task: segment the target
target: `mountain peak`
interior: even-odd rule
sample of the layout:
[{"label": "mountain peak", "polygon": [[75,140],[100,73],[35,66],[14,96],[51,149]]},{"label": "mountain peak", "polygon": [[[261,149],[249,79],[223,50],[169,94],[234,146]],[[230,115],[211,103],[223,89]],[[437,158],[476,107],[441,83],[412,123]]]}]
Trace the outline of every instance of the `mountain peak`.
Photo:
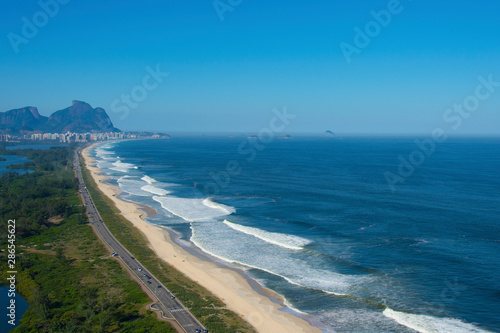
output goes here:
[{"label": "mountain peak", "polygon": [[104,109],[100,108],[94,108],[89,104],[83,101],[73,100],[71,106],[55,112],[48,118],[40,115],[37,108],[29,106],[19,109],[15,109],[5,112],[0,112],[0,131],[5,131],[11,133],[19,132],[20,130],[31,131],[35,130],[53,133],[77,132],[81,133],[90,132],[121,132],[113,124]]},{"label": "mountain peak", "polygon": [[23,130],[32,131],[37,128],[42,124],[46,122],[48,118],[40,115],[36,107],[27,106],[22,108],[17,109],[13,109],[5,112],[0,112],[0,131],[8,133],[15,133],[16,131]]},{"label": "mountain peak", "polygon": [[93,109],[91,105],[85,102],[76,100],[73,100],[72,102],[72,106],[71,106],[65,109],[69,109],[73,111],[82,112],[86,112]]},{"label": "mountain peak", "polygon": [[83,105],[87,106],[91,106],[89,104],[83,101],[75,100],[73,100],[72,103],[73,106]]},{"label": "mountain peak", "polygon": [[35,119],[41,119],[42,117],[39,113],[37,108],[35,107],[26,107],[27,111],[28,109],[29,111]]}]

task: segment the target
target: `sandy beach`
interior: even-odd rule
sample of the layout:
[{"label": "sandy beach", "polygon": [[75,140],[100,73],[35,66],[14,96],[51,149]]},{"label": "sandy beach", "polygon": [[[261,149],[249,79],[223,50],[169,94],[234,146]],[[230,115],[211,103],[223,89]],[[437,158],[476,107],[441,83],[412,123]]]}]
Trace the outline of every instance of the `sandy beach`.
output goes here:
[{"label": "sandy beach", "polygon": [[258,332],[267,333],[296,332],[321,332],[319,328],[312,327],[307,321],[280,310],[281,306],[253,289],[247,279],[242,275],[232,270],[220,267],[214,263],[205,261],[191,254],[171,240],[170,234],[161,228],[146,222],[141,218],[145,213],[139,205],[119,199],[117,195],[121,193],[118,187],[103,183],[107,178],[95,165],[95,161],[89,155],[89,151],[95,144],[83,150],[83,155],[86,166],[101,191],[112,200],[124,217],[143,233],[149,242],[151,247],[160,258],[177,269],[191,279],[209,290],[216,296],[224,300],[228,308],[248,321]]}]

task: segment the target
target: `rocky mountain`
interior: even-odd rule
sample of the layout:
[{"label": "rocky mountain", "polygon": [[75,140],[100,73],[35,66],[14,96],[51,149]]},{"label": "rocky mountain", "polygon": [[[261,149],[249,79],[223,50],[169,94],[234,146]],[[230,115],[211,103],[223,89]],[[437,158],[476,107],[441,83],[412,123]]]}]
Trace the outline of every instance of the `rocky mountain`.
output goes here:
[{"label": "rocky mountain", "polygon": [[36,107],[28,107],[12,110],[5,112],[0,112],[0,131],[6,133],[16,133],[36,131],[55,133],[78,132],[76,133],[93,132],[121,132],[113,124],[104,109],[100,108],[93,108],[87,103],[80,101],[73,101],[72,106],[55,112],[49,117],[40,116]]},{"label": "rocky mountain", "polygon": [[72,106],[55,112],[49,117],[47,122],[42,128],[43,132],[58,133],[64,133],[68,131],[73,132],[120,132],[120,130],[114,127],[109,117],[103,108],[93,108],[87,103],[79,101],[73,101]]},{"label": "rocky mountain", "polygon": [[4,132],[10,132],[14,133],[20,131],[18,130],[32,131],[38,128],[47,122],[48,118],[40,115],[36,107],[23,107],[25,108],[15,109],[5,112],[0,112],[0,130]]}]

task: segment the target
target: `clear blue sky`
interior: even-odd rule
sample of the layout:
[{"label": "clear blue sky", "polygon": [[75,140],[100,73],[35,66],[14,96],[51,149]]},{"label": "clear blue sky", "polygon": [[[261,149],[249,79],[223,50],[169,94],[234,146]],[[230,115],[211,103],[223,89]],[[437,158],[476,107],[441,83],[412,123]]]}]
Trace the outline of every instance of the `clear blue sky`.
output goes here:
[{"label": "clear blue sky", "polygon": [[[322,132],[328,129],[341,133],[429,134],[435,127],[443,127],[453,134],[498,134],[500,127],[500,86],[455,130],[443,118],[444,111],[475,93],[479,76],[493,75],[493,79],[500,82],[500,2],[495,0],[469,1],[404,0],[400,2],[401,12],[392,15],[391,22],[347,63],[339,45],[343,42],[354,45],[355,27],[363,29],[373,18],[369,12],[387,9],[389,1],[275,0],[245,0],[224,13],[222,22],[211,0],[89,1],[73,0],[59,7],[58,13],[44,24],[39,3],[33,0],[0,0],[0,111],[29,105],[38,107],[41,114],[46,115],[70,105],[75,98],[106,109],[116,126],[125,130],[202,131],[237,131],[254,132],[269,125],[273,108],[285,107],[296,116],[285,132]],[[170,74],[128,113],[112,111],[112,103],[142,84],[148,66]],[[38,32],[19,45],[16,53],[9,38],[9,32],[23,37],[23,16],[33,23],[34,17],[39,20]],[[235,0],[220,0],[226,4],[239,2]]]}]

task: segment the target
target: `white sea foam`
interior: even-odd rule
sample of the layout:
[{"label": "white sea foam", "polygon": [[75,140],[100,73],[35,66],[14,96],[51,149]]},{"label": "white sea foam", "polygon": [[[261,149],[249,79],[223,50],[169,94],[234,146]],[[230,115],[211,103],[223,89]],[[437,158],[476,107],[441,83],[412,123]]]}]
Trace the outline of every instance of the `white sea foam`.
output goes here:
[{"label": "white sea foam", "polygon": [[103,147],[98,147],[95,152],[96,152],[96,156],[100,156],[99,157],[108,155],[112,155],[115,153],[113,152],[108,150]]},{"label": "white sea foam", "polygon": [[457,319],[449,318],[441,318],[432,316],[407,313],[393,310],[387,307],[383,312],[385,316],[394,320],[400,324],[422,333],[447,333],[451,332],[456,333],[490,333],[488,331],[481,329],[473,325]]},{"label": "white sea foam", "polygon": [[139,196],[151,196],[151,193],[140,189],[144,186],[144,182],[136,178],[128,176],[122,176],[124,177],[120,177],[117,181],[121,190],[127,193]]},{"label": "white sea foam", "polygon": [[149,184],[153,184],[153,183],[157,182],[155,179],[146,175],[144,175],[141,179]]},{"label": "white sea foam", "polygon": [[149,192],[153,194],[159,195],[161,196],[166,195],[172,193],[164,189],[151,185],[145,185],[141,187],[141,190]]},{"label": "white sea foam", "polygon": [[234,207],[227,206],[216,202],[208,198],[206,199],[204,199],[202,203],[207,207],[221,211],[225,215],[229,215],[235,212],[235,211]]},{"label": "white sea foam", "polygon": [[239,231],[232,228],[225,223],[191,223],[192,234],[191,241],[205,252],[225,261],[237,263],[253,268],[259,269],[283,278],[293,284],[319,290],[340,294],[355,294],[360,286],[370,283],[374,277],[367,275],[348,275],[335,272],[319,257],[312,258],[303,251],[298,251],[276,245],[251,235]]},{"label": "white sea foam", "polygon": [[96,160],[96,164],[98,168],[104,171],[106,171],[111,168],[113,167],[113,163],[105,160]]},{"label": "white sea foam", "polygon": [[269,243],[289,249],[294,250],[302,250],[305,245],[310,244],[310,241],[304,238],[292,235],[272,232],[265,231],[260,229],[241,225],[225,220],[224,223],[228,226],[233,229],[255,237],[265,241]]},{"label": "white sea foam", "polygon": [[232,207],[222,205],[206,199],[193,199],[174,197],[164,197],[154,196],[153,199],[161,204],[164,209],[177,216],[189,222],[200,221],[208,221],[217,218],[229,215],[236,210]]},{"label": "white sea foam", "polygon": [[381,314],[380,310],[365,307],[359,308],[337,307],[339,308],[320,308],[311,311],[311,314],[316,317],[320,318],[321,322],[328,323],[329,327],[325,332],[332,332],[355,333],[365,332],[369,333],[394,332],[403,332],[407,333],[411,332],[415,333],[414,331],[404,327],[391,319],[386,317]]},{"label": "white sea foam", "polygon": [[134,167],[134,165],[129,163],[125,163],[120,160],[115,161],[113,164],[114,167],[112,167],[109,169],[126,173],[127,172]]},{"label": "white sea foam", "polygon": [[95,149],[96,159],[95,158],[97,167],[104,171],[105,171],[114,167],[113,162],[117,160],[115,155],[114,157],[114,152],[107,150],[107,149],[112,147],[107,144],[105,145],[100,145]]},{"label": "white sea foam", "polygon": [[286,297],[280,294],[279,295],[283,298],[283,302],[285,306],[298,313],[304,315],[308,315],[308,313],[302,311],[294,307],[293,306],[286,298]]},{"label": "white sea foam", "polygon": [[116,160],[115,153],[107,149],[112,148],[112,146],[110,145],[100,145],[102,146],[98,146],[95,150],[96,158],[99,159],[112,160]]}]

